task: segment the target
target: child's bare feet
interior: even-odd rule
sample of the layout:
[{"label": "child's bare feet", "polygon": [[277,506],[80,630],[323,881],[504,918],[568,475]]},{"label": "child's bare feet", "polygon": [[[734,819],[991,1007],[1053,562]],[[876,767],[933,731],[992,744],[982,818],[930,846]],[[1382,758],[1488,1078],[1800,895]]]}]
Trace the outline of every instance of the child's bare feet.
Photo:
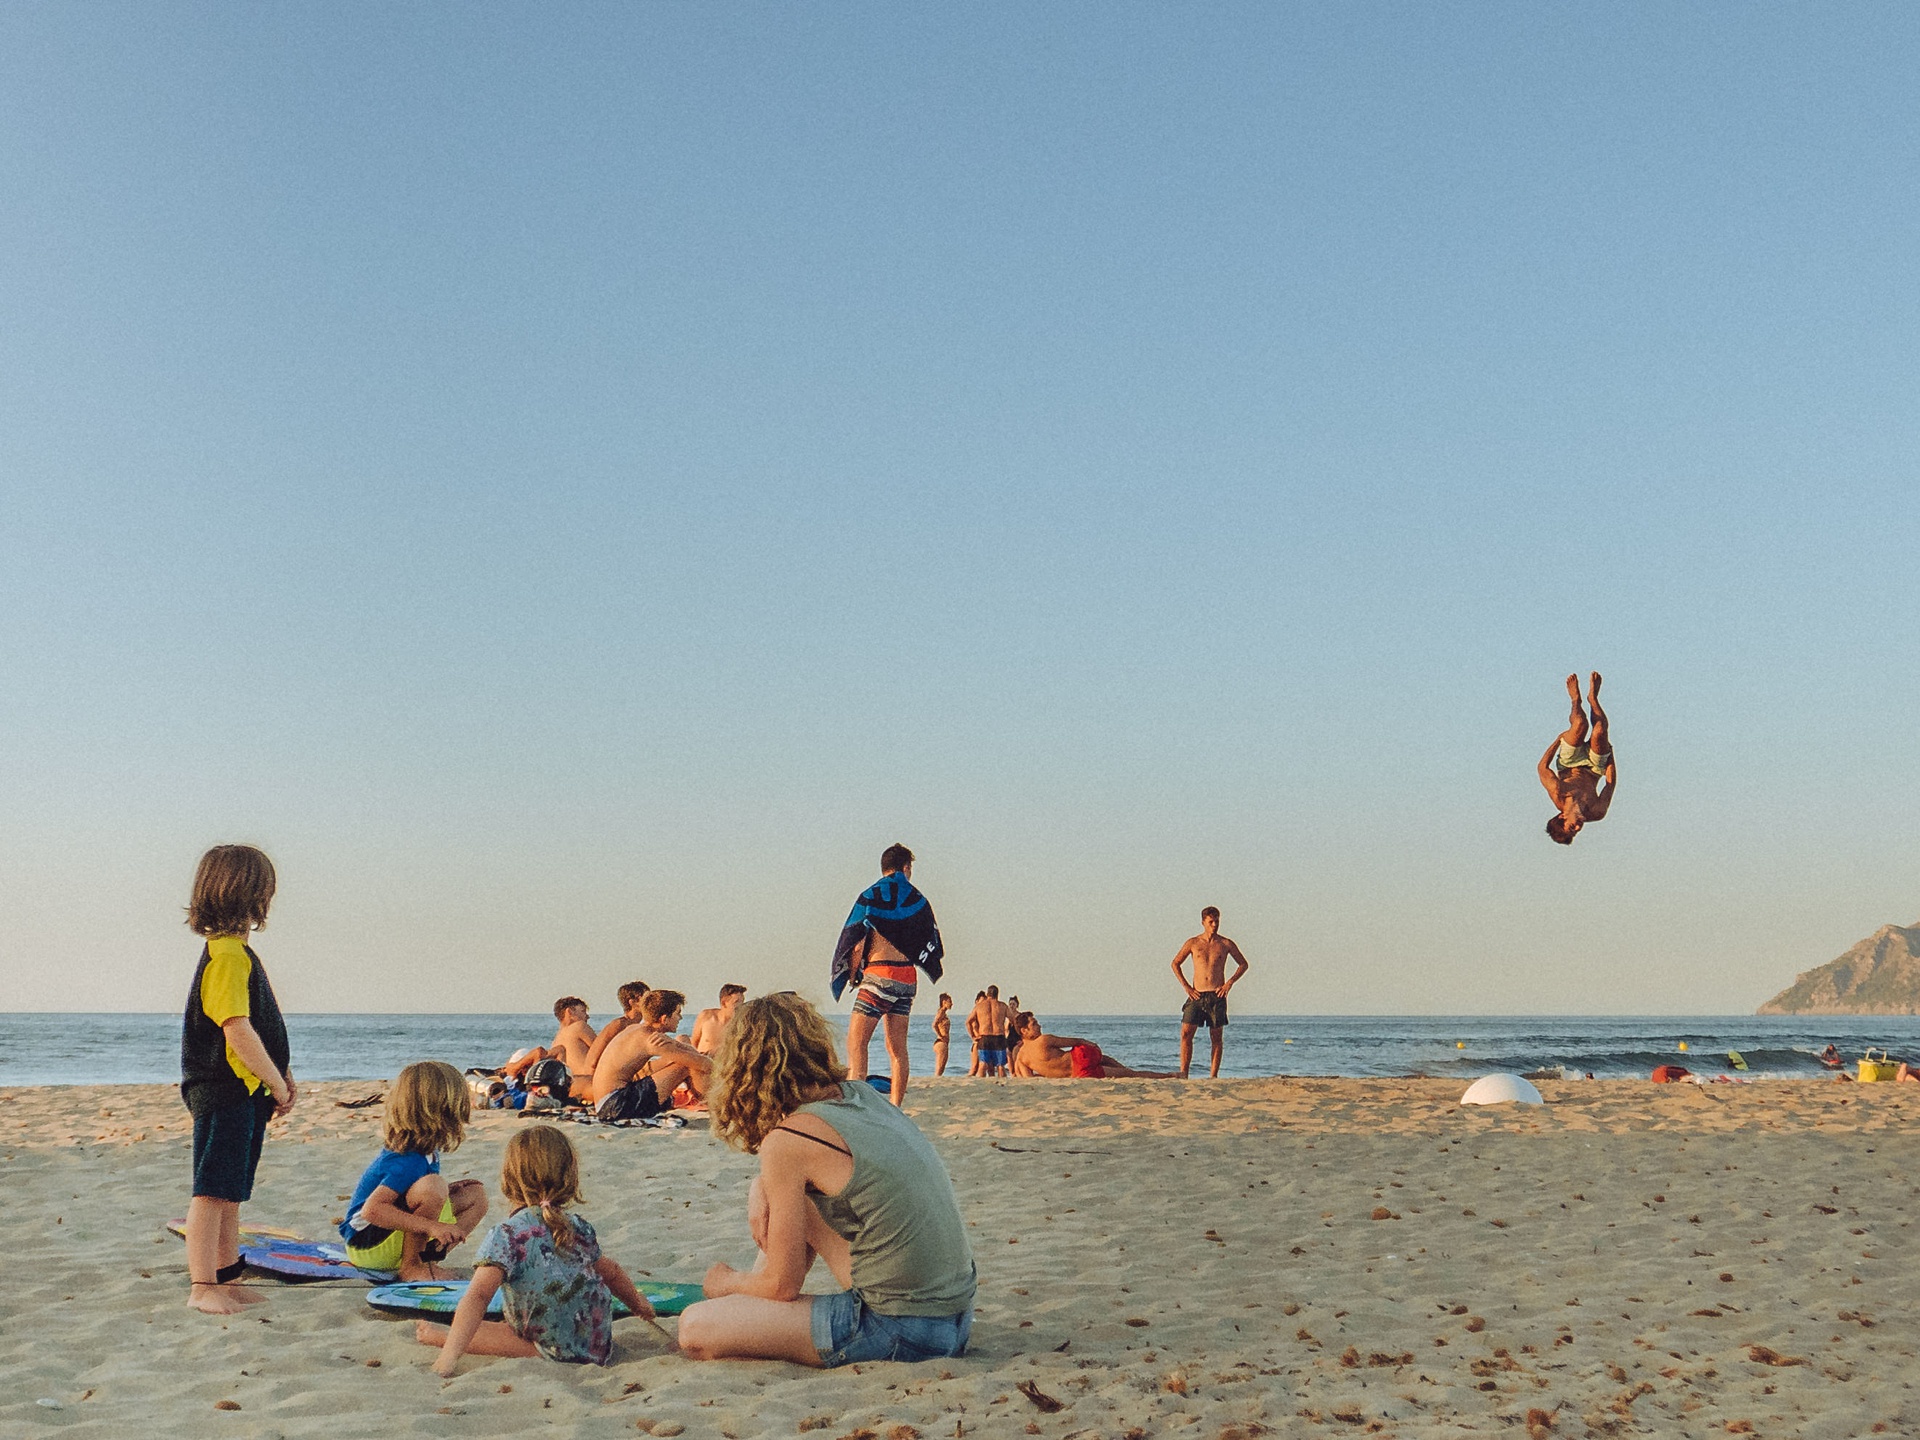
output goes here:
[{"label": "child's bare feet", "polygon": [[418,1343],[434,1346],[444,1346],[451,1330],[448,1326],[423,1319],[416,1322],[416,1338]]},{"label": "child's bare feet", "polygon": [[192,1285],[188,1302],[189,1307],[210,1315],[230,1315],[240,1313],[246,1303],[231,1294],[228,1286],[196,1283]]},{"label": "child's bare feet", "polygon": [[225,1287],[241,1306],[249,1306],[267,1303],[268,1297],[257,1289],[236,1283],[232,1283]]}]

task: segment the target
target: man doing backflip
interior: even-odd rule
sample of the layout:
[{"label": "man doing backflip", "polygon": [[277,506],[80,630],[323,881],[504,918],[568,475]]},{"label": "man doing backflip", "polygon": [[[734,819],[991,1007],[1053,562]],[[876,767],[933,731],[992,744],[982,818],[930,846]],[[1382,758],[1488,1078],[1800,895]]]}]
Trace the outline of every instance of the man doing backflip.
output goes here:
[{"label": "man doing backflip", "polygon": [[1600,704],[1601,674],[1591,672],[1586,703],[1591,712],[1591,727],[1582,706],[1577,675],[1568,675],[1566,685],[1571,702],[1570,726],[1548,746],[1537,767],[1538,778],[1559,811],[1547,824],[1546,832],[1557,843],[1568,846],[1585,825],[1605,818],[1618,785],[1606,714]]},{"label": "man doing backflip", "polygon": [[[1211,1053],[1210,1076],[1217,1078],[1223,1053],[1223,1028],[1228,1024],[1227,995],[1248,969],[1250,965],[1233,940],[1218,934],[1220,911],[1209,905],[1201,912],[1202,932],[1186,940],[1171,965],[1188,997],[1182,1013],[1180,1041],[1180,1077],[1188,1078],[1194,1033],[1203,1024],[1211,1031]],[[1193,962],[1194,982],[1189,983],[1181,967],[1190,956]],[[1225,978],[1226,961],[1230,956],[1238,966],[1231,978]]]}]

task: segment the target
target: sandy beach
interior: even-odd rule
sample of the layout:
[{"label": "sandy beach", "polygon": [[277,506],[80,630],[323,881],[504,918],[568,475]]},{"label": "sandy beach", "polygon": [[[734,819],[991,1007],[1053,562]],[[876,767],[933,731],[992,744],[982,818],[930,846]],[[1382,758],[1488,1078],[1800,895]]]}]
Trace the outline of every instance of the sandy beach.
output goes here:
[{"label": "sandy beach", "polygon": [[[183,1210],[188,1177],[186,1116],[170,1086],[4,1090],[13,1131],[0,1151],[11,1193],[0,1226],[12,1280],[0,1317],[0,1431],[95,1437],[683,1434],[690,1437],[1130,1436],[1620,1434],[1842,1437],[1920,1433],[1913,1282],[1920,1089],[1799,1082],[1698,1087],[1621,1081],[1548,1084],[1544,1109],[1461,1110],[1454,1081],[1035,1082],[950,1080],[917,1086],[908,1107],[946,1155],[975,1238],[982,1289],[972,1351],[964,1360],[817,1373],[778,1363],[688,1363],[637,1321],[620,1325],[616,1363],[606,1368],[478,1359],[442,1383],[406,1323],[374,1313],[357,1284],[264,1285],[271,1303],[228,1321],[185,1309],[184,1247],[160,1227]],[[571,1129],[585,1160],[590,1215],[611,1255],[654,1278],[697,1281],[714,1259],[746,1260],[742,1199],[754,1162],[713,1141],[701,1122],[681,1133]],[[379,1111],[335,1107],[377,1085],[315,1084],[269,1142],[247,1219],[328,1239],[346,1191],[378,1143]],[[501,1145],[520,1120],[489,1112],[446,1168],[496,1186]]]}]

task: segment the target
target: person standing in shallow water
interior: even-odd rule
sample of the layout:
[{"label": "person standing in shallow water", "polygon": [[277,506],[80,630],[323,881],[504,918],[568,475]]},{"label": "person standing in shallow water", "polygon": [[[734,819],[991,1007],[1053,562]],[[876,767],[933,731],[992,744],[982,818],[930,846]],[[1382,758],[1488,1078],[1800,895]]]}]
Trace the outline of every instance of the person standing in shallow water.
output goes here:
[{"label": "person standing in shallow water", "polygon": [[[1218,934],[1220,912],[1210,905],[1201,911],[1201,933],[1186,940],[1171,965],[1188,998],[1183,1009],[1180,1036],[1180,1078],[1188,1078],[1196,1029],[1206,1025],[1211,1035],[1210,1077],[1218,1077],[1223,1054],[1223,1032],[1228,1023],[1227,994],[1249,969],[1249,963],[1233,940]],[[1191,957],[1194,979],[1190,984],[1181,966]],[[1230,978],[1226,977],[1226,961],[1231,957],[1238,967]]]}]

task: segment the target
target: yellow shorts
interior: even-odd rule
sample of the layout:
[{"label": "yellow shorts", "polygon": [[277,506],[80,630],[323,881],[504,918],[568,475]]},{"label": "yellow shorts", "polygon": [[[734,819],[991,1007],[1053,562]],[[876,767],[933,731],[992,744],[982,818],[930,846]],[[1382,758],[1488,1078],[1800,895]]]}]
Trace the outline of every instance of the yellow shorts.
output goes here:
[{"label": "yellow shorts", "polygon": [[[348,1244],[346,1251],[348,1261],[356,1267],[369,1270],[396,1271],[401,1267],[405,1249],[406,1231],[385,1231],[384,1238],[365,1249]],[[442,1223],[451,1224],[457,1219],[451,1200],[444,1202],[439,1219]]]},{"label": "yellow shorts", "polygon": [[1607,767],[1613,763],[1612,751],[1595,753],[1589,744],[1584,743],[1578,746],[1571,746],[1562,739],[1555,758],[1555,765],[1562,772],[1582,767],[1603,776]]}]

